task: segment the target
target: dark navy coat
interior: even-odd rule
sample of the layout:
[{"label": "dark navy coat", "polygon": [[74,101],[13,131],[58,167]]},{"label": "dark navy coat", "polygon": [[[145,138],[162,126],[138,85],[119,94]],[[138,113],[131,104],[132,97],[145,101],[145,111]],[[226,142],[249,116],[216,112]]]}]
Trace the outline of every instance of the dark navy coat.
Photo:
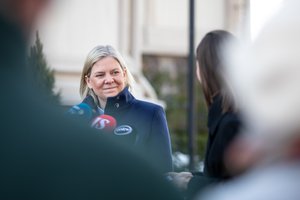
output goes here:
[{"label": "dark navy coat", "polygon": [[[172,160],[171,145],[167,122],[164,110],[161,106],[148,102],[138,100],[129,92],[127,87],[116,96],[108,98],[106,106],[104,110],[100,110],[94,102],[92,96],[87,96],[82,103],[88,104],[92,109],[93,116],[91,121],[98,115],[104,114],[112,116],[116,119],[117,125],[113,133],[116,139],[125,140],[139,150],[144,151],[147,158],[157,167],[163,172],[168,172],[173,170]],[[130,127],[132,130],[128,134],[124,135],[117,134],[121,131],[122,133],[122,127]]]}]

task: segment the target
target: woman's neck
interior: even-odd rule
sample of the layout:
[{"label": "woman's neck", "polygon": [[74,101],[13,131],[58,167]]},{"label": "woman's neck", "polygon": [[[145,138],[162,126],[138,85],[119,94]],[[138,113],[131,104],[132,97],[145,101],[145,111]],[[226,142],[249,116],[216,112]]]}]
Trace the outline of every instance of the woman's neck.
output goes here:
[{"label": "woman's neck", "polygon": [[100,99],[98,96],[98,100],[101,108],[104,110],[107,102],[107,99]]}]

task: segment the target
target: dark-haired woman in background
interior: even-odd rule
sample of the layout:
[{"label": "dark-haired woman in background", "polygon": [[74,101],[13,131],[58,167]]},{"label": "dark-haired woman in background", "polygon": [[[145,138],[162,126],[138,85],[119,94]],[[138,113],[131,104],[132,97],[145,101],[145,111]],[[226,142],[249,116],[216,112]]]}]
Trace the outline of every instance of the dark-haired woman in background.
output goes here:
[{"label": "dark-haired woman in background", "polygon": [[204,162],[204,172],[190,173],[191,172],[169,173],[174,182],[178,187],[186,192],[189,198],[192,198],[195,194],[208,186],[231,178],[230,170],[226,168],[224,161],[224,156],[227,148],[239,132],[241,124],[233,102],[222,74],[225,62],[224,51],[223,51],[229,42],[233,42],[237,39],[230,33],[222,30],[216,30],[206,34],[200,43],[197,48],[197,77],[202,87],[208,109],[208,121],[207,125],[208,129],[208,139]]}]

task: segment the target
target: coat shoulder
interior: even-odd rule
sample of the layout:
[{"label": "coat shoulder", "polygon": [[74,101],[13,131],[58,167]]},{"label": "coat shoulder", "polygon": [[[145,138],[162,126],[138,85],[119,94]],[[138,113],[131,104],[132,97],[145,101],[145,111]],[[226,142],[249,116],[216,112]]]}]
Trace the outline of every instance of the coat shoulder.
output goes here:
[{"label": "coat shoulder", "polygon": [[159,110],[163,111],[164,110],[163,107],[159,105],[154,103],[141,100],[135,100],[134,102],[134,106],[140,109],[144,110],[153,111],[153,112],[155,111],[159,111]]},{"label": "coat shoulder", "polygon": [[221,122],[222,124],[233,125],[241,125],[241,121],[239,116],[235,113],[228,113],[222,118],[222,122]]}]

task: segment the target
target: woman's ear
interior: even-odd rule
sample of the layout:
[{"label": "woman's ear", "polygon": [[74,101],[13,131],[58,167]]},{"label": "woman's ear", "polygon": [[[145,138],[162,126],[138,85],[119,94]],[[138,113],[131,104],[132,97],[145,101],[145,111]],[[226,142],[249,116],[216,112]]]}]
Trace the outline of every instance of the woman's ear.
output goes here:
[{"label": "woman's ear", "polygon": [[126,77],[127,71],[127,70],[124,66],[123,71],[123,75],[126,79],[127,75]]},{"label": "woman's ear", "polygon": [[128,82],[127,69],[125,68],[123,68],[123,76],[126,84],[128,84]]},{"label": "woman's ear", "polygon": [[85,79],[85,81],[87,85],[91,90],[92,87],[90,81],[90,79],[86,74]]}]

